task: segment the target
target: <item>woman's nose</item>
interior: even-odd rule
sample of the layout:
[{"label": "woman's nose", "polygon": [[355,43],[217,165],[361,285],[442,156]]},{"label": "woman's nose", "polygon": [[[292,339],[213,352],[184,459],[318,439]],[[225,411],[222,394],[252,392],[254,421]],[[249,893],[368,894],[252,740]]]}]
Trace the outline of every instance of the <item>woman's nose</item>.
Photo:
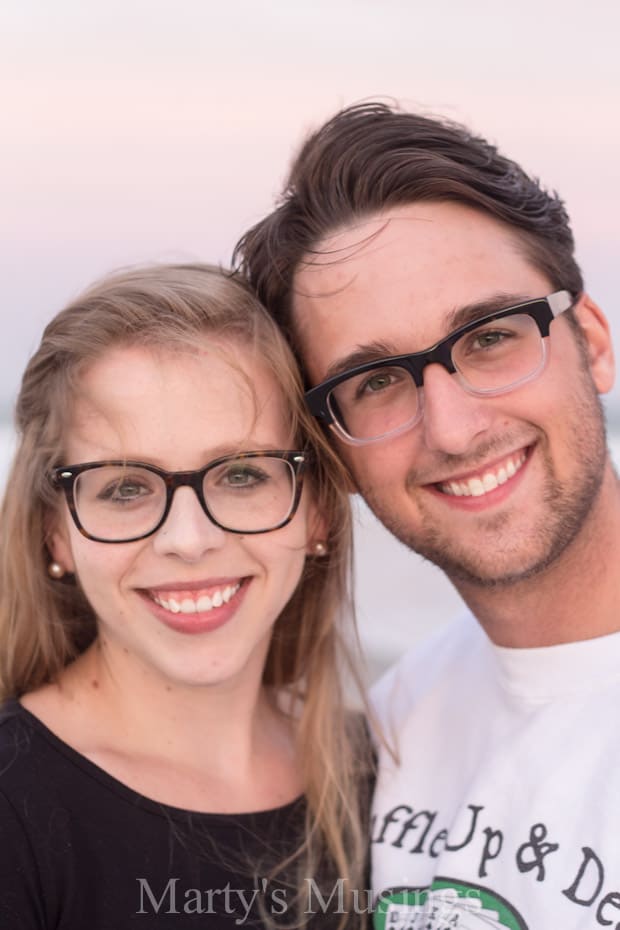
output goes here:
[{"label": "woman's nose", "polygon": [[205,512],[195,491],[190,487],[178,487],[174,493],[170,510],[164,523],[157,532],[154,539],[154,548],[161,554],[175,554],[187,561],[196,561],[211,549],[220,548],[226,540],[226,531],[217,526]]}]

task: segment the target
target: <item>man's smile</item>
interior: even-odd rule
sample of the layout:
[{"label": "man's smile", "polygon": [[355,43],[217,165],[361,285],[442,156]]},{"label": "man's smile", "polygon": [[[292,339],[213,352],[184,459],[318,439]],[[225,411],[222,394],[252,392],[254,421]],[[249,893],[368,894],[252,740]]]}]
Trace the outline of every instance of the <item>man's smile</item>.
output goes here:
[{"label": "man's smile", "polygon": [[520,471],[527,459],[529,448],[523,448],[506,456],[501,460],[490,465],[486,465],[475,472],[455,476],[446,481],[439,482],[434,485],[441,493],[459,497],[481,497],[505,484]]}]

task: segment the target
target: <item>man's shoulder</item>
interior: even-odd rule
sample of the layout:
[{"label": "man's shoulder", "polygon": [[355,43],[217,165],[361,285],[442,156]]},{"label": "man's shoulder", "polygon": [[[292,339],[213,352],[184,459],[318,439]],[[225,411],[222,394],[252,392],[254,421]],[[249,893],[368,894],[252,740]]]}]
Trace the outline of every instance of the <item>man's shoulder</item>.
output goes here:
[{"label": "man's shoulder", "polygon": [[413,705],[420,697],[431,689],[442,685],[445,680],[471,672],[476,665],[475,656],[486,648],[486,637],[473,614],[467,613],[457,617],[408,651],[375,683],[371,690],[371,702],[380,720],[384,723],[387,709],[392,713],[399,708],[405,709]]}]

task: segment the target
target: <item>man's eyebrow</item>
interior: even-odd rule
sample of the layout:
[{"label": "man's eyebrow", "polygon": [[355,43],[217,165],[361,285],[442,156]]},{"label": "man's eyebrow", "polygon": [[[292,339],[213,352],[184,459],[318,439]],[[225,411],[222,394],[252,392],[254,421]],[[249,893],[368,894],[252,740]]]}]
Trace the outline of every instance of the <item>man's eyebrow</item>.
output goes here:
[{"label": "man's eyebrow", "polygon": [[[455,330],[469,323],[536,298],[522,294],[500,292],[463,306],[447,314],[444,319],[444,332],[439,341]],[[336,360],[328,367],[322,380],[326,380],[346,372],[360,365],[407,353],[407,349],[397,348],[394,344],[374,341],[363,345],[359,345],[348,354]],[[426,346],[419,349],[410,349],[411,352],[424,351],[433,346]]]},{"label": "man's eyebrow", "polygon": [[394,356],[400,354],[392,344],[380,342],[373,342],[363,345],[359,345],[352,351],[346,355],[334,361],[327,369],[324,376],[321,380],[327,380],[368,362],[379,361],[387,357]]},{"label": "man's eyebrow", "polygon": [[521,294],[501,292],[460,307],[445,316],[445,337],[455,330],[471,322],[529,301],[537,298]]}]

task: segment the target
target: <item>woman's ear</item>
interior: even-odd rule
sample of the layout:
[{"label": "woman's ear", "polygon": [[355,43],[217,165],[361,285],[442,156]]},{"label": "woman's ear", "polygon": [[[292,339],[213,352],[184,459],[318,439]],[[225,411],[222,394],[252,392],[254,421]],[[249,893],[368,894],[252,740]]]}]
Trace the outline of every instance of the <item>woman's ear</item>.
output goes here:
[{"label": "woman's ear", "polygon": [[69,534],[66,515],[57,511],[49,515],[46,540],[47,546],[53,560],[61,566],[65,572],[71,573],[75,573],[75,568]]},{"label": "woman's ear", "polygon": [[307,554],[311,556],[320,557],[328,553],[328,526],[327,521],[314,504],[310,504],[308,514],[308,531],[306,547]]},{"label": "woman's ear", "polygon": [[615,378],[615,365],[613,347],[608,322],[600,307],[585,293],[576,304],[574,312],[582,334],[589,366],[594,383],[599,393],[606,393],[612,388]]}]

